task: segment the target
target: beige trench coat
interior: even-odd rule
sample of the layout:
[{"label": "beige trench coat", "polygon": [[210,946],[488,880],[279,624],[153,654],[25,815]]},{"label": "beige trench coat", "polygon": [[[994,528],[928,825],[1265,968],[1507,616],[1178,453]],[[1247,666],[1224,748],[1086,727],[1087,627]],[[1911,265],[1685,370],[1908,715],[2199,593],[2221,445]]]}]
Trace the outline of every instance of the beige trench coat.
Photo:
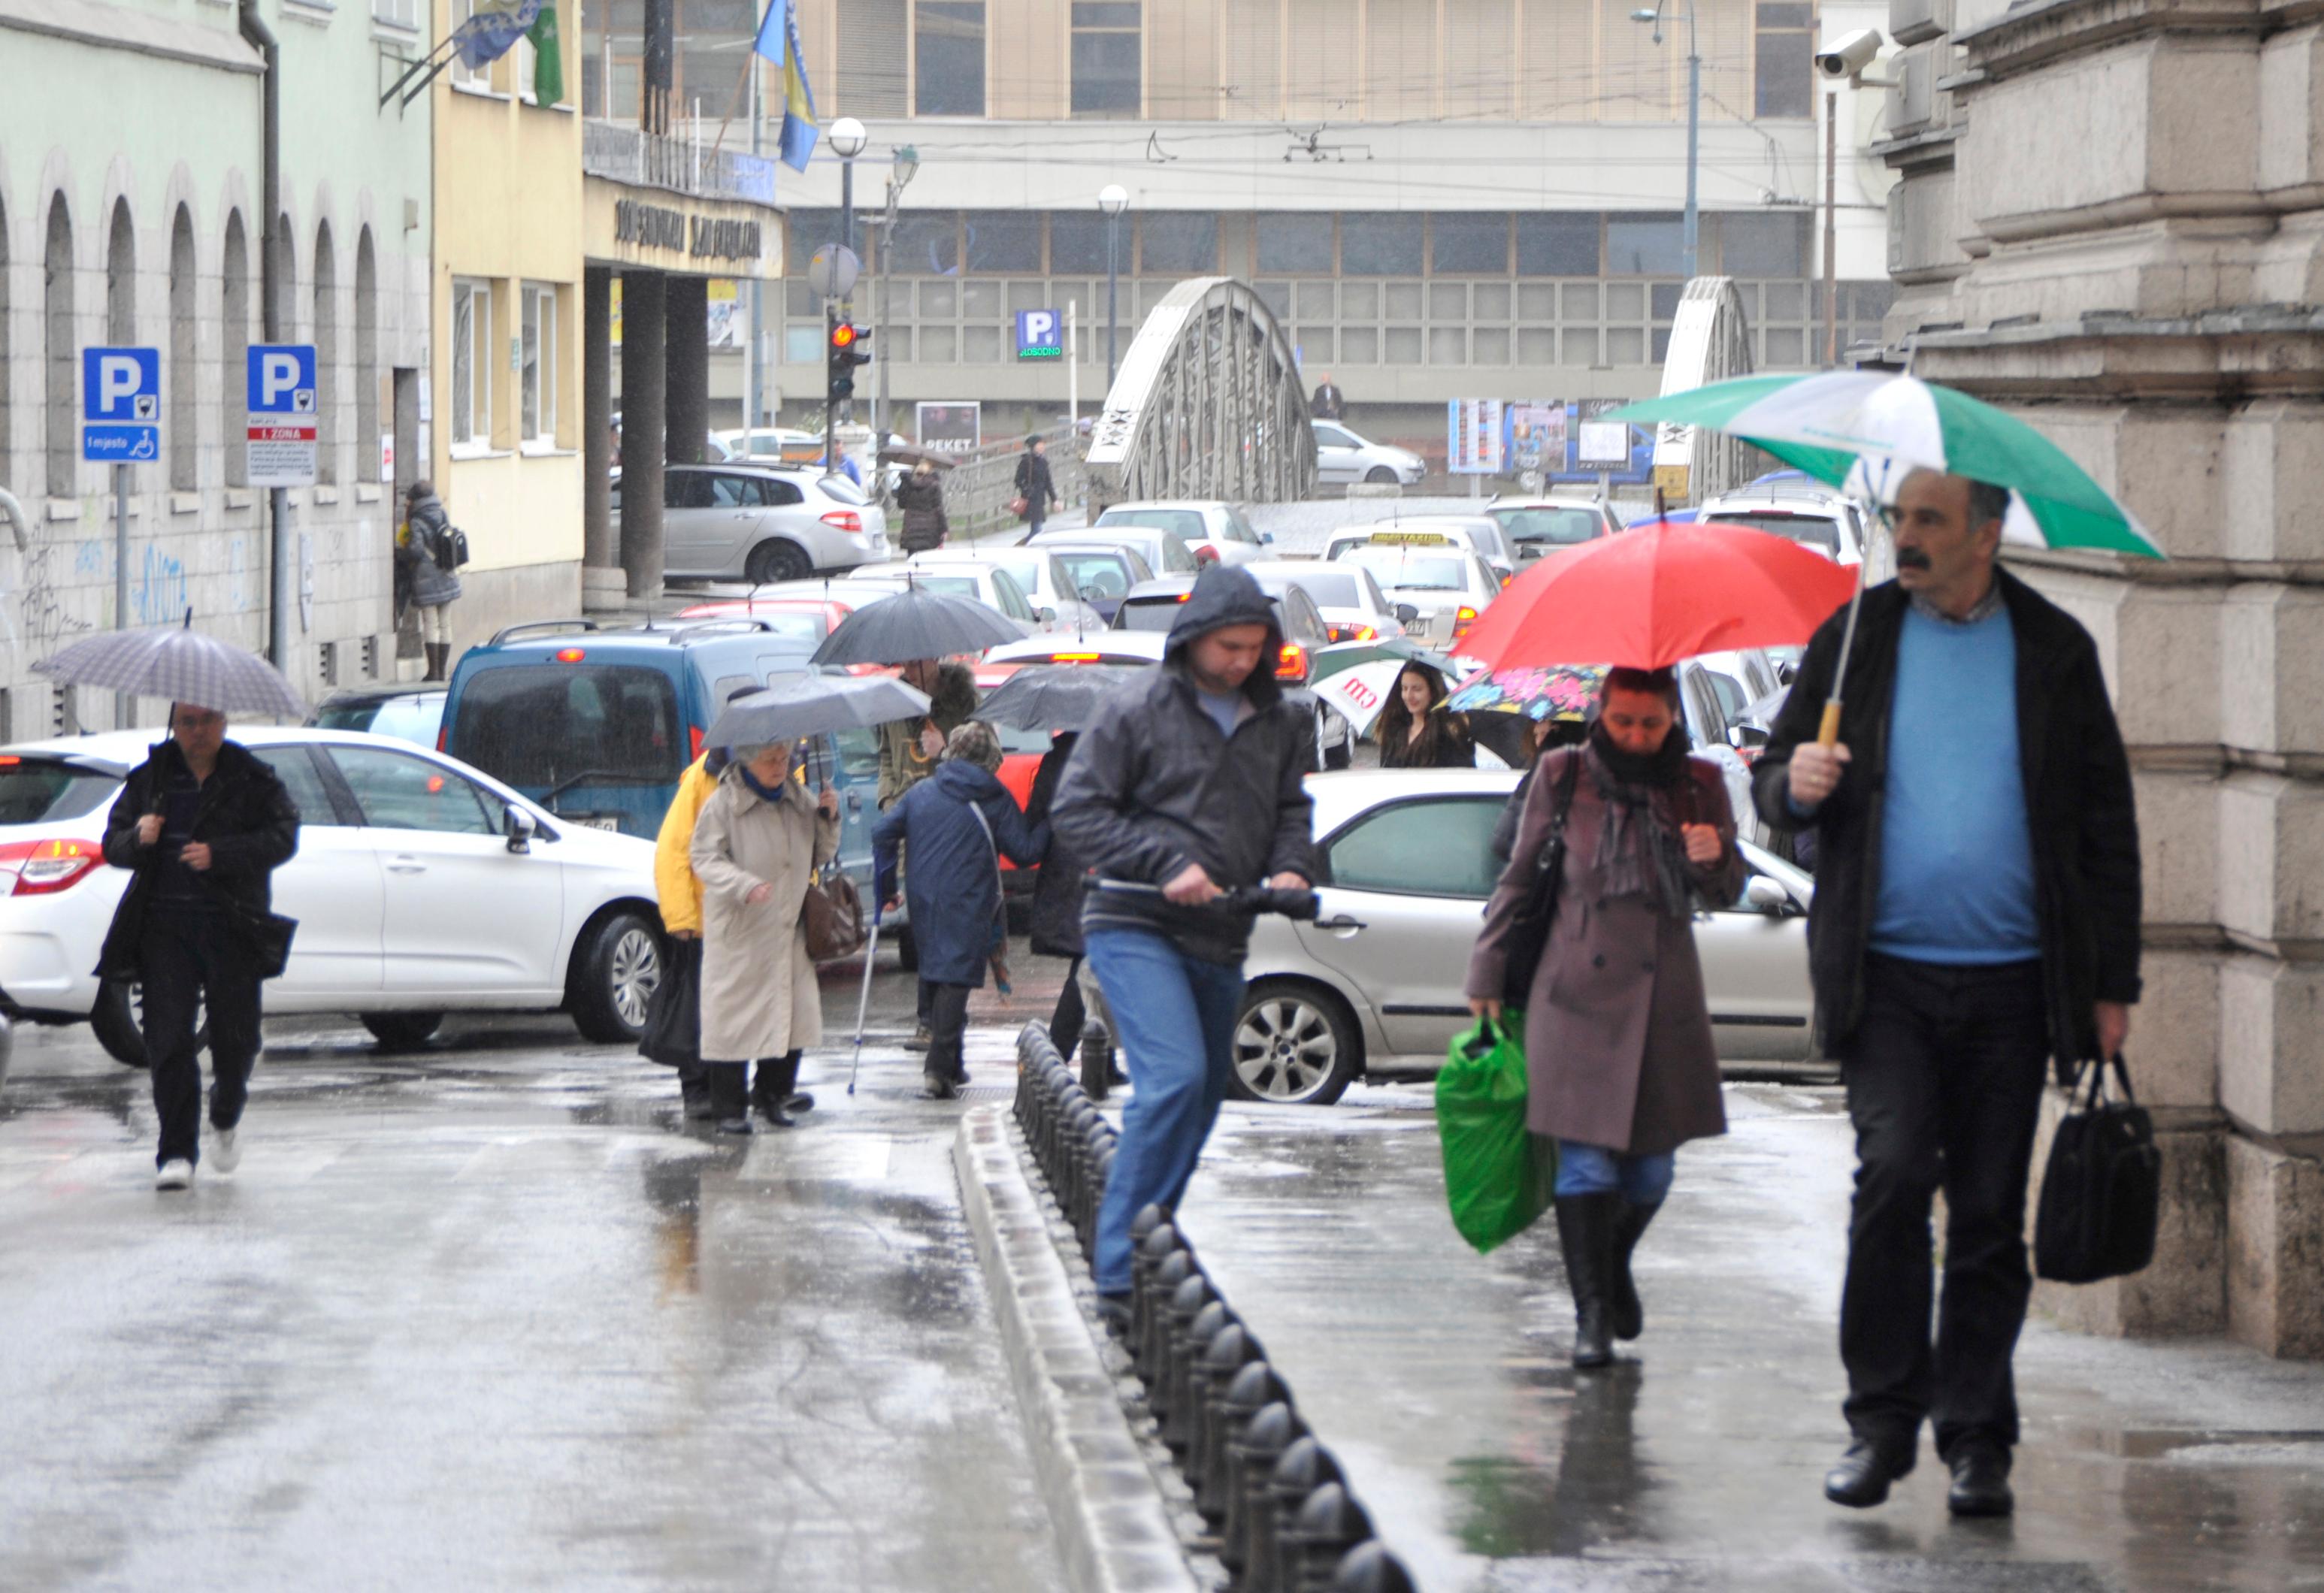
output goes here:
[{"label": "beige trench coat", "polygon": [[[690,845],[691,865],[702,886],[704,951],[701,997],[701,1058],[706,1063],[770,1059],[821,1041],[820,990],[801,925],[804,898],[816,868],[837,853],[840,819],[820,814],[814,797],[797,780],[786,780],[779,803],[767,803],[742,782],[739,766],[730,766],[702,808]],[[773,887],[770,898],[759,906],[747,905],[748,893],[762,881]]]}]

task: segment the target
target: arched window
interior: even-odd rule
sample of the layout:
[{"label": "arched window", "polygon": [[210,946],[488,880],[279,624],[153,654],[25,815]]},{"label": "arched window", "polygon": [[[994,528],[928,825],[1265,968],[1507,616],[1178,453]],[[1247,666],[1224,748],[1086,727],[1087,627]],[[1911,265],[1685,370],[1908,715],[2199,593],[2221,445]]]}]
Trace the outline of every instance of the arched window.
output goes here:
[{"label": "arched window", "polygon": [[367,226],[360,230],[355,262],[355,414],[356,481],[380,480],[380,374],[378,360],[378,311],[376,273],[372,233]]},{"label": "arched window", "polygon": [[135,238],[131,211],[124,198],[117,198],[112,213],[106,262],[107,301],[106,329],[107,343],[119,346],[136,343],[135,270]]},{"label": "arched window", "polygon": [[171,232],[169,287],[170,332],[167,434],[171,488],[177,491],[194,491],[198,487],[198,349],[196,310],[197,277],[193,230],[188,208],[181,204],[176,211]]},{"label": "arched window", "polygon": [[327,221],[318,227],[315,249],[313,341],[316,348],[317,382],[318,482],[327,484],[338,482],[339,427],[338,336],[339,320],[336,280],[336,259],[330,228]]},{"label": "arched window", "polygon": [[251,307],[248,244],[240,213],[233,210],[227,216],[222,265],[220,387],[225,451],[225,479],[229,487],[247,485],[246,441],[246,387]]},{"label": "arched window", "polygon": [[76,423],[79,411],[76,382],[78,359],[74,321],[73,240],[70,218],[62,193],[53,195],[49,212],[43,265],[44,282],[45,457],[44,480],[49,497],[69,498],[76,495]]},{"label": "arched window", "polygon": [[11,314],[8,235],[5,204],[0,202],[0,483],[11,480],[12,437],[11,382],[5,375],[11,369]]}]

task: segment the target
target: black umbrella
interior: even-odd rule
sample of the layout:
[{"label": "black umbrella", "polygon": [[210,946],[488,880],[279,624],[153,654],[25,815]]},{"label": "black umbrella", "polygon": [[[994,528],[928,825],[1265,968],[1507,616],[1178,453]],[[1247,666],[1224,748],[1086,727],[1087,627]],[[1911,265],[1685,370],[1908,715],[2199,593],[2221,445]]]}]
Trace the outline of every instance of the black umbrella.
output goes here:
[{"label": "black umbrella", "polygon": [[812,657],[816,665],[899,665],[917,659],[980,653],[994,646],[1023,640],[1023,631],[1012,621],[978,601],[910,586],[901,593],[853,610],[826,638]]},{"label": "black umbrella", "polygon": [[858,677],[833,674],[810,676],[735,697],[721,711],[704,739],[706,746],[726,748],[774,744],[831,732],[925,716],[930,703],[926,695],[891,677]]},{"label": "black umbrella", "polygon": [[995,723],[1035,731],[1081,731],[1089,723],[1099,704],[1124,683],[1145,676],[1148,667],[1109,665],[1054,664],[1026,667],[993,689],[979,706],[978,717]]}]

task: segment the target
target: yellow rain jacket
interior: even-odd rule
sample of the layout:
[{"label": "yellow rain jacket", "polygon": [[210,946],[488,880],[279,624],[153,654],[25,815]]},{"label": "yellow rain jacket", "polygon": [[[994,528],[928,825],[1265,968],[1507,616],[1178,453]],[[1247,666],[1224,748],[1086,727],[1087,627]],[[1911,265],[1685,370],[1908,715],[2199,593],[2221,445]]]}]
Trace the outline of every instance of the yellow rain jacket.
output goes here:
[{"label": "yellow rain jacket", "polygon": [[692,839],[702,807],[717,787],[717,778],[706,769],[707,753],[684,770],[675,796],[658,833],[655,869],[659,908],[666,933],[701,932],[703,889],[690,861]]}]

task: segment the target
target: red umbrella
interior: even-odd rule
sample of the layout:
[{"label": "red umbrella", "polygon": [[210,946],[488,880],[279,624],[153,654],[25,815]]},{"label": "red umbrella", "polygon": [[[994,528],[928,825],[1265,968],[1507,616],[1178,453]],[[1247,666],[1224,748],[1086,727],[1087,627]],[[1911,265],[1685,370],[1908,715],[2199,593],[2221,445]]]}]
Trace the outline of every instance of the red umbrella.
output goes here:
[{"label": "red umbrella", "polygon": [[1702,653],[1742,648],[1801,644],[1852,594],[1858,573],[1787,539],[1744,527],[1655,520],[1545,557],[1517,576],[1473,624],[1458,649],[1497,670],[1589,659],[1614,660],[1635,668],[1659,668]]}]

